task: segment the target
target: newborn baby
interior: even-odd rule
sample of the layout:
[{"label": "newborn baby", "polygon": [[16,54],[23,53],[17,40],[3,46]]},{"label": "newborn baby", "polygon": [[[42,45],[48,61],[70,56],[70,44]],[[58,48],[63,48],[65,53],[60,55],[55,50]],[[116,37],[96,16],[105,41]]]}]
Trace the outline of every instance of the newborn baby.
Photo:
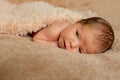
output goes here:
[{"label": "newborn baby", "polygon": [[[46,44],[57,47],[61,48],[75,52],[84,53],[90,53],[88,54],[95,53],[99,53],[103,52],[107,50],[112,46],[114,39],[114,34],[111,25],[105,20],[101,18],[97,17],[92,17],[97,15],[92,12],[78,12],[63,8],[59,7],[55,7],[47,3],[43,2],[38,2],[24,3],[17,5],[9,3],[7,0],[0,0],[0,20],[1,18],[0,27],[0,33],[5,34],[19,35],[21,36],[33,33],[33,41]],[[48,24],[45,28],[41,29],[41,28],[45,26],[47,24]]]},{"label": "newborn baby", "polygon": [[110,24],[105,20],[99,17],[90,17],[92,18],[83,19],[74,23],[67,22],[56,22],[50,25],[48,25],[44,28],[36,32],[33,32],[33,41],[36,42],[45,44],[61,48],[77,53],[83,53],[92,54],[101,53],[111,48],[112,45],[114,40],[114,33],[112,28]]}]

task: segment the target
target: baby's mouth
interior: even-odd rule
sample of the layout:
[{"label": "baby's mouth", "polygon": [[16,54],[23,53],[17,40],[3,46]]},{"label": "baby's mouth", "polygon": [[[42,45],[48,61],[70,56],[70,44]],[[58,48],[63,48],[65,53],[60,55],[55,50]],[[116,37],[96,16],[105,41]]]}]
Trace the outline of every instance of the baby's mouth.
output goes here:
[{"label": "baby's mouth", "polygon": [[66,49],[66,44],[64,39],[62,39],[59,46],[60,46],[60,48]]},{"label": "baby's mouth", "polygon": [[61,48],[66,49],[67,45],[66,46],[66,42],[62,37],[60,40],[59,38],[58,47]]},{"label": "baby's mouth", "polygon": [[59,39],[58,43],[58,47],[61,48],[65,49],[66,47],[64,39]]},{"label": "baby's mouth", "polygon": [[64,39],[63,42],[63,48],[66,49],[66,44]]}]

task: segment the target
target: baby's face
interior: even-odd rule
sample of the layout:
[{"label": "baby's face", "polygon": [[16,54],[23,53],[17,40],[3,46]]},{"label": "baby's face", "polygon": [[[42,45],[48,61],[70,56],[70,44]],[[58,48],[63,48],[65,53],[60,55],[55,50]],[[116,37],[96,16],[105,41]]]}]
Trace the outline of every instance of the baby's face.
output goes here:
[{"label": "baby's face", "polygon": [[96,53],[96,46],[95,48],[96,43],[95,38],[93,32],[89,30],[83,26],[79,23],[80,24],[76,23],[74,24],[72,24],[66,27],[60,34],[60,36],[58,42],[59,47],[65,49],[75,52],[80,53],[86,53],[91,54],[92,53]]}]

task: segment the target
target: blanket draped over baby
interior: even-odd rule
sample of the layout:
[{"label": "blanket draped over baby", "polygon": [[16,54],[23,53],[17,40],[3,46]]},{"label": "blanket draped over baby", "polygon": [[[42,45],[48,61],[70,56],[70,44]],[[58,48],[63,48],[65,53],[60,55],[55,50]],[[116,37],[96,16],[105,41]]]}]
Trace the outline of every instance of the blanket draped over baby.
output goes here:
[{"label": "blanket draped over baby", "polygon": [[56,7],[44,2],[38,1],[40,2],[33,2],[18,4],[19,5],[13,4],[5,0],[0,0],[0,33],[15,35],[27,35],[27,33],[32,33],[34,30],[34,32],[37,31],[43,27],[47,26],[45,25],[47,24],[51,24],[56,21],[67,21],[72,22],[86,18],[90,17],[97,16],[94,12],[90,11],[79,12],[63,8],[59,7]]}]

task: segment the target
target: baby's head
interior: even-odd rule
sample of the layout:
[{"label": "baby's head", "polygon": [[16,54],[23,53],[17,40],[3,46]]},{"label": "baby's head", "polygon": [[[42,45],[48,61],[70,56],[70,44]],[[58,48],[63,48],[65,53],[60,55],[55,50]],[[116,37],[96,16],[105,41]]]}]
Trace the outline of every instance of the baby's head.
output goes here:
[{"label": "baby's head", "polygon": [[105,20],[99,17],[90,17],[92,18],[83,19],[71,25],[61,32],[59,42],[62,40],[62,42],[61,44],[65,43],[63,44],[65,45],[60,45],[60,47],[67,49],[71,51],[78,52],[79,50],[79,52],[91,54],[91,53],[95,54],[93,53],[100,53],[104,52],[109,49],[110,49],[114,41],[114,33],[112,28],[110,24]]},{"label": "baby's head", "polygon": [[91,17],[93,18],[84,19],[80,21],[76,22],[79,23],[83,26],[85,27],[83,28],[87,28],[87,29],[91,31],[89,32],[92,32],[95,38],[95,42],[92,43],[95,44],[96,49],[97,47],[96,53],[99,53],[104,52],[109,49],[110,49],[113,43],[114,39],[114,33],[112,28],[110,24],[105,20],[99,17]]}]

